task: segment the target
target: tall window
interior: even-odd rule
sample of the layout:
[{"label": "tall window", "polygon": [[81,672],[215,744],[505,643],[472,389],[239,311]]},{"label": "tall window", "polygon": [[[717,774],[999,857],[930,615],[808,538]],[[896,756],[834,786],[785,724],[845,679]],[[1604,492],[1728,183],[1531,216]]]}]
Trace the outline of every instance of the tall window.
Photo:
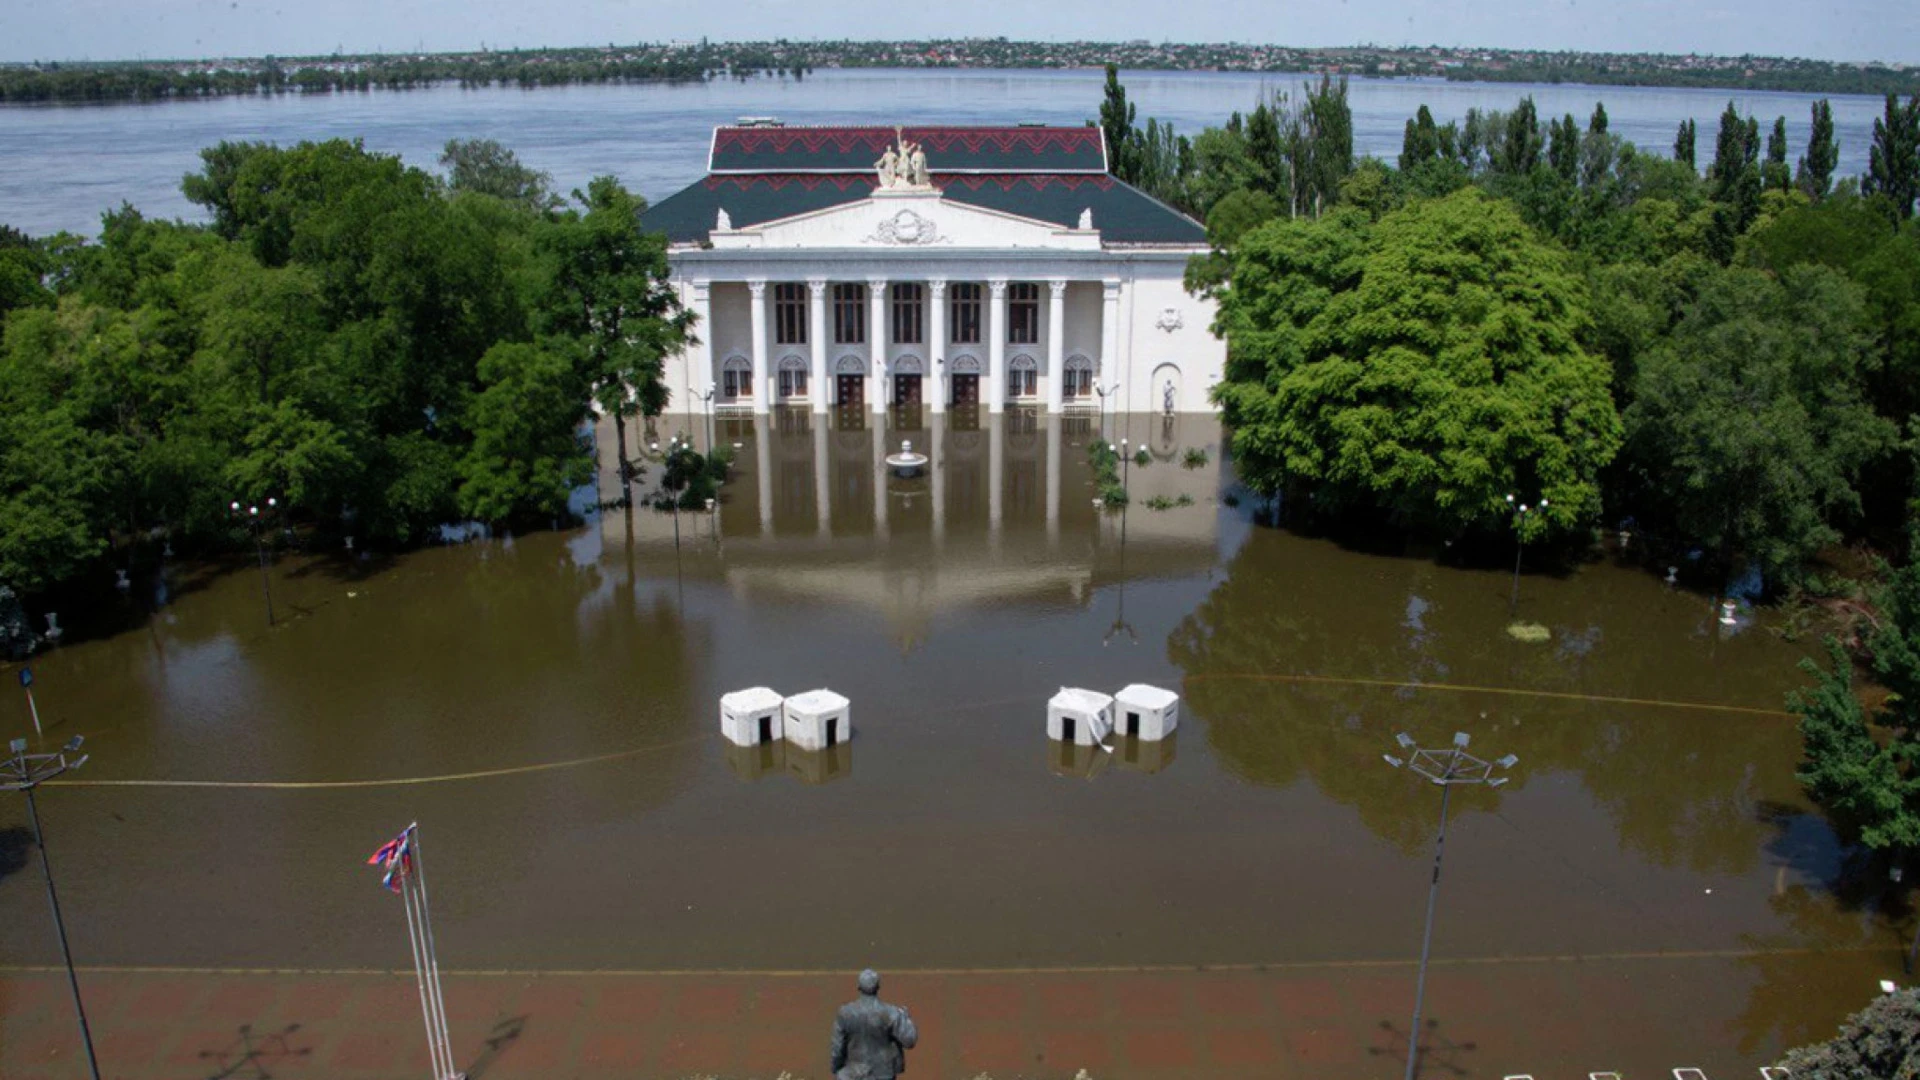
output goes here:
[{"label": "tall window", "polygon": [[1070,361],[1064,373],[1065,377],[1063,388],[1064,396],[1070,398],[1084,398],[1092,395],[1092,386],[1093,372],[1090,366],[1075,365]]},{"label": "tall window", "polygon": [[923,344],[923,286],[918,283],[900,283],[892,286],[892,341],[897,344]]},{"label": "tall window", "polygon": [[808,393],[808,370],[803,367],[783,367],[778,374],[779,395],[784,398],[801,397]]},{"label": "tall window", "polygon": [[1037,395],[1037,367],[1031,359],[1023,357],[1015,360],[1012,368],[1009,372],[1009,396],[1016,398],[1029,398]]},{"label": "tall window", "polygon": [[867,293],[864,284],[835,284],[832,288],[834,319],[834,341],[838,344],[863,344],[866,340],[866,315]]},{"label": "tall window", "polygon": [[1020,282],[1009,285],[1009,311],[1008,344],[1037,344],[1039,340],[1039,285],[1031,282]]},{"label": "tall window", "polygon": [[775,324],[776,344],[807,344],[807,295],[804,283],[775,283]]},{"label": "tall window", "polygon": [[952,342],[958,344],[979,344],[981,340],[982,313],[981,286],[977,283],[956,283],[949,286],[950,302],[950,314],[949,323]]}]

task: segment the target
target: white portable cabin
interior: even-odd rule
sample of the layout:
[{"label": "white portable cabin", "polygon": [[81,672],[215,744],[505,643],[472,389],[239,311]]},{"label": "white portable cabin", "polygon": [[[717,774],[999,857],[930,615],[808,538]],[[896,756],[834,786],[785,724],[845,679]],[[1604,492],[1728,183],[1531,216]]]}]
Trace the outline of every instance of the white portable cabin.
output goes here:
[{"label": "white portable cabin", "polygon": [[817,689],[788,697],[784,702],[785,735],[795,746],[808,750],[824,750],[849,740],[851,735],[850,703],[847,698],[827,689]]},{"label": "white portable cabin", "polygon": [[1132,684],[1119,691],[1115,698],[1115,730],[1124,735],[1148,741],[1157,741],[1165,738],[1176,730],[1179,720],[1179,696],[1170,691],[1145,684]]},{"label": "white portable cabin", "polygon": [[752,687],[723,695],[720,700],[720,720],[723,736],[734,745],[749,746],[781,740],[785,735],[783,720],[783,699],[777,692],[765,687]]},{"label": "white portable cabin", "polygon": [[1089,745],[1100,744],[1113,729],[1113,698],[1097,692],[1078,688],[1063,688],[1048,702],[1047,733],[1050,740]]}]

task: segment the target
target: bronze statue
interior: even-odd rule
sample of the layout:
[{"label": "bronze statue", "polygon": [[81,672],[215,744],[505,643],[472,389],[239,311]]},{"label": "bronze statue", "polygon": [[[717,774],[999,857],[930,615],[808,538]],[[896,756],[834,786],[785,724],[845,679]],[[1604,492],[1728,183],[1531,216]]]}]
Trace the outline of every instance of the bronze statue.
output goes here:
[{"label": "bronze statue", "polygon": [[857,984],[860,997],[838,1009],[833,1032],[830,1067],[837,1080],[892,1080],[905,1070],[905,1052],[917,1043],[917,1030],[906,1008],[881,1001],[878,997],[880,979],[875,971],[868,969],[860,973]]}]

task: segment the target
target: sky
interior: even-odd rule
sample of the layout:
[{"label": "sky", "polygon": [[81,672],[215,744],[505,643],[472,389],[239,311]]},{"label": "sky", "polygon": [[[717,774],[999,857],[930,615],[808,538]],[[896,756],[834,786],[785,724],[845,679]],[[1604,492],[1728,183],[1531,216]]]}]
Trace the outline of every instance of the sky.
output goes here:
[{"label": "sky", "polygon": [[1304,46],[1429,44],[1606,51],[1776,55],[1847,61],[1920,62],[1920,4],[1910,0],[1704,0],[1180,0],[1053,0],[1049,3],[982,1],[960,4],[902,0],[481,0],[0,0],[0,61],[150,59],[517,47],[586,45],[668,40],[875,39],[994,36],[1026,40],[1116,40],[1241,41]]}]

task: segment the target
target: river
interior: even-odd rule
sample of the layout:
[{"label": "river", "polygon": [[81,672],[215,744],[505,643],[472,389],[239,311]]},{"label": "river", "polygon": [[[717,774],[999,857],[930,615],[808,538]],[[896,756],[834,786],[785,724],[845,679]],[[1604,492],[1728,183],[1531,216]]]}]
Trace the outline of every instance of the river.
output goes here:
[{"label": "river", "polygon": [[[960,409],[935,429],[927,416],[724,418],[685,433],[738,446],[737,475],[712,513],[607,512],[581,527],[387,555],[282,551],[273,562],[271,628],[253,568],[180,565],[137,585],[119,611],[65,613],[71,639],[33,663],[49,742],[83,733],[94,758],[67,785],[41,792],[81,962],[103,968],[379,969],[403,962],[397,915],[361,861],[393,829],[418,819],[431,837],[441,947],[465,970],[1080,971],[1204,965],[1325,972],[1330,994],[1382,987],[1380,1022],[1403,1021],[1440,793],[1381,760],[1401,731],[1434,746],[1465,730],[1485,757],[1518,754],[1509,787],[1456,792],[1434,957],[1454,974],[1431,1008],[1471,1048],[1458,975],[1500,1005],[1481,1033],[1554,1032],[1537,1059],[1482,1061],[1464,1075],[1666,1074],[1680,1064],[1746,1077],[1785,1047],[1823,1036],[1884,977],[1898,977],[1901,926],[1862,901],[1831,833],[1793,780],[1800,742],[1781,702],[1807,652],[1770,615],[1722,626],[1709,600],[1609,556],[1569,572],[1536,573],[1450,568],[1428,551],[1368,552],[1259,525],[1234,490],[1213,417],[1111,419],[1150,459],[1125,471],[1134,505],[1122,516],[1093,507],[1089,418],[981,417]],[[718,695],[750,685],[835,689],[852,699],[853,740],[824,753],[724,744],[715,718]],[[1045,739],[1045,702],[1062,685],[1112,690],[1136,680],[1175,689],[1187,712],[1172,740],[1070,749]],[[13,964],[58,963],[18,800],[7,798],[0,822],[0,954]],[[892,478],[878,460],[904,437],[933,452],[939,478]],[[0,703],[8,733],[30,730],[17,694]],[[1515,619],[1548,628],[1544,643],[1510,635]],[[1589,993],[1622,1003],[1600,1023]]]},{"label": "river", "polygon": [[[702,174],[710,129],[744,115],[775,116],[789,123],[1081,123],[1097,116],[1103,75],[1093,71],[941,71],[849,70],[819,72],[803,80],[715,80],[701,84],[464,90],[451,86],[415,91],[222,99],[137,105],[0,107],[0,222],[34,234],[97,231],[99,214],[126,202],[153,216],[203,217],[179,192],[180,177],[198,168],[197,151],[225,140],[296,141],[347,137],[431,169],[448,139],[483,137],[501,141],[567,191],[608,172],[656,202]],[[1441,123],[1461,118],[1469,108],[1504,109],[1531,93],[1542,120],[1571,112],[1583,126],[1596,101],[1606,102],[1612,130],[1647,150],[1668,154],[1680,120],[1697,121],[1699,161],[1711,160],[1719,115],[1729,100],[1770,128],[1774,116],[1787,117],[1792,161],[1803,151],[1814,95],[1669,88],[1468,83],[1433,80],[1354,78],[1350,87],[1356,153],[1393,158],[1399,151],[1404,124],[1424,102]],[[1155,116],[1189,134],[1251,108],[1265,88],[1295,89],[1303,76],[1211,73],[1128,72],[1123,79],[1142,123]],[[1877,97],[1832,96],[1841,177],[1865,170]]]}]

